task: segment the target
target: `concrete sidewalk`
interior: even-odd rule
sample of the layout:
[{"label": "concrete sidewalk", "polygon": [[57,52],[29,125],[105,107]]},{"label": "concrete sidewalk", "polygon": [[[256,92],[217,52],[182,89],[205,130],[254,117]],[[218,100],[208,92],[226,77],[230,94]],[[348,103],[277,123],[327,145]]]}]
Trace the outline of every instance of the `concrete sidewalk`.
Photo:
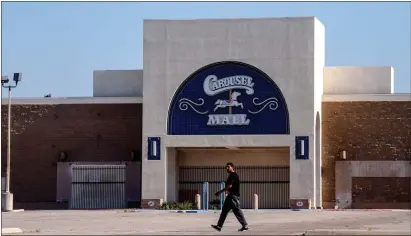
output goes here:
[{"label": "concrete sidewalk", "polygon": [[411,211],[292,211],[288,210],[270,211],[246,211],[245,214],[251,230],[247,232],[238,232],[237,230],[240,226],[233,214],[230,213],[222,232],[217,232],[209,226],[217,222],[220,211],[203,214],[189,213],[183,214],[170,212],[111,210],[59,210],[57,211],[27,211],[19,213],[3,213],[3,227],[17,227],[23,230],[23,234],[38,235],[72,235],[76,234],[89,235],[109,235],[166,235],[189,234],[205,235],[228,234],[267,235],[267,234],[284,235],[375,235],[380,234],[411,235],[410,219]]}]

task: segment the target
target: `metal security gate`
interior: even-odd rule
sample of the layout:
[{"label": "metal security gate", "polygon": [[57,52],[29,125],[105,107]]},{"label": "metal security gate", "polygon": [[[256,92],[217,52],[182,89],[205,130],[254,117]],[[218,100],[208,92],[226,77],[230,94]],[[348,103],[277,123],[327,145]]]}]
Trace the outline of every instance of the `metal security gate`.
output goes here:
[{"label": "metal security gate", "polygon": [[[257,194],[259,198],[259,209],[286,209],[290,208],[289,201],[289,182],[290,170],[289,166],[237,166],[236,171],[240,177],[241,184],[240,191],[242,208],[247,209],[252,208],[253,195]],[[224,166],[185,166],[179,168],[179,201],[193,201],[196,194],[201,194],[202,189],[202,185],[205,181],[209,183],[209,197],[210,201],[216,201],[218,198],[213,194],[220,189],[220,183],[226,181],[228,174]]]},{"label": "metal security gate", "polygon": [[126,165],[72,165],[72,175],[71,196],[69,204],[69,209],[112,209],[125,208],[126,206],[125,186],[126,178]]}]

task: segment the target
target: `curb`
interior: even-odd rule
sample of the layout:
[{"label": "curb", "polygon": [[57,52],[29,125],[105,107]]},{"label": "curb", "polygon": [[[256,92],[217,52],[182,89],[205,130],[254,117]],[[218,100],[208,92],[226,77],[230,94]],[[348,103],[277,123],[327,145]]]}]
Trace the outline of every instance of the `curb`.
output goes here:
[{"label": "curb", "polygon": [[19,228],[2,228],[1,231],[2,234],[20,234],[24,232]]},{"label": "curb", "polygon": [[306,212],[312,212],[317,210],[315,209],[291,209],[291,211]]},{"label": "curb", "polygon": [[[141,209],[139,210],[135,210],[136,213],[192,213],[210,213],[215,214],[220,212],[222,210],[163,210],[145,209]],[[296,209],[292,210],[288,209],[277,209],[279,210],[273,209],[274,210],[266,209],[243,209],[243,212],[255,212],[259,213],[266,212],[279,212],[292,211],[307,212],[311,212],[314,210],[306,209]],[[132,212],[134,211],[129,211]]]},{"label": "curb", "polygon": [[316,230],[309,230],[304,233],[304,235],[410,235],[410,231],[402,230],[384,230],[376,229],[372,230],[360,229],[318,229]]},{"label": "curb", "polygon": [[195,210],[181,210],[177,211],[177,213],[199,213],[199,211]]},{"label": "curb", "polygon": [[408,209],[318,209],[315,211],[364,211],[362,212],[371,211],[388,212],[406,212],[411,211]]},{"label": "curb", "polygon": [[137,210],[134,212],[139,213],[214,213],[219,211],[210,210],[206,211],[202,210]]},{"label": "curb", "polygon": [[2,212],[6,212],[15,213],[20,212],[24,212],[24,209],[18,209],[14,210],[9,210],[11,211],[2,210]]},{"label": "curb", "polygon": [[[243,212],[269,213],[272,212],[302,212],[300,213],[307,212],[314,212],[347,211],[360,211],[364,212],[375,211],[396,212],[394,211],[401,212],[410,212],[410,210],[390,209],[336,209],[243,209]],[[133,211],[129,212],[144,213],[183,213],[218,213],[221,211],[219,210],[165,210],[145,209],[140,209]]]}]

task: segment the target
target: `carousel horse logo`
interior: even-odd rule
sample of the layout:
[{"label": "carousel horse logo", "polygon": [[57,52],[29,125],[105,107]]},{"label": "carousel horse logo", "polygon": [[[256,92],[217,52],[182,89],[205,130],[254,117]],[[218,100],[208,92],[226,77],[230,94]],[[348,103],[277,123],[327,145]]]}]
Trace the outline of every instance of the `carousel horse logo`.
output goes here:
[{"label": "carousel horse logo", "polygon": [[[246,95],[250,96],[254,94],[254,83],[252,77],[244,75],[238,75],[226,77],[218,79],[217,75],[209,75],[204,79],[203,86],[204,93],[211,97],[226,92],[228,93],[228,99],[217,99],[214,103],[213,113],[220,109],[228,108],[227,114],[208,114],[208,119],[207,126],[241,126],[250,124],[250,119],[248,119],[247,114],[233,113],[233,108],[239,107],[243,110],[245,105],[237,99],[243,94],[237,90],[244,90]],[[202,115],[209,113],[209,111],[202,108],[205,103],[204,98],[198,98],[196,103],[193,101],[186,98],[181,98],[179,106],[181,110],[186,110],[190,107],[195,113]],[[252,101],[253,107],[258,109],[254,111],[247,110],[249,114],[257,114],[263,111],[267,106],[272,110],[276,110],[278,107],[278,99],[273,97],[267,99],[260,103],[258,97],[254,97]]]},{"label": "carousel horse logo", "polygon": [[238,102],[237,98],[242,94],[239,92],[233,91],[235,92],[231,93],[230,98],[229,100],[222,100],[218,99],[215,103],[214,105],[215,105],[214,111],[215,111],[219,108],[232,107],[236,107],[240,106],[242,110],[243,108],[243,103],[239,102]]}]

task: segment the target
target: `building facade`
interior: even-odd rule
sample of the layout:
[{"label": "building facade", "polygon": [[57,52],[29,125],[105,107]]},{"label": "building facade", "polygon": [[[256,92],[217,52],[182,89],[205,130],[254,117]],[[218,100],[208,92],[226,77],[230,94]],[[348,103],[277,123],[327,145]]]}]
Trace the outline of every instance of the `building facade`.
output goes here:
[{"label": "building facade", "polygon": [[[314,17],[292,18],[201,20],[145,20],[144,25],[144,37],[143,70],[117,71],[94,71],[93,98],[61,98],[13,99],[12,156],[11,190],[15,195],[15,204],[21,204],[27,208],[65,207],[55,202],[70,202],[70,163],[127,163],[126,198],[130,206],[151,207],[164,201],[193,201],[195,194],[200,193],[203,182],[209,182],[210,191],[216,191],[226,176],[223,166],[229,161],[235,164],[242,180],[242,203],[245,208],[251,208],[253,194],[259,195],[259,208],[400,208],[410,208],[411,150],[411,94],[394,94],[394,75],[392,67],[325,67],[325,37],[323,24]],[[7,101],[2,102],[2,140],[6,137]],[[2,141],[2,157],[6,154],[6,143]],[[61,155],[66,157],[62,162]]]}]

